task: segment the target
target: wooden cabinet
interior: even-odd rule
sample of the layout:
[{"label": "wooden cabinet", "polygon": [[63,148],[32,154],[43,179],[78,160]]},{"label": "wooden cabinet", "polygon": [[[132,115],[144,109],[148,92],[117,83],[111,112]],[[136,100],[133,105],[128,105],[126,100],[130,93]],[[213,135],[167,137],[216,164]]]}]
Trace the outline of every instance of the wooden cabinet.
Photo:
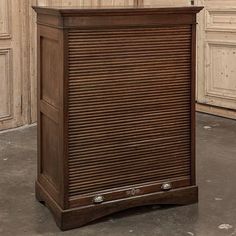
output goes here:
[{"label": "wooden cabinet", "polygon": [[144,8],[78,8],[57,8],[35,7],[37,12],[38,34],[38,178],[36,182],[36,194],[39,201],[44,201],[55,217],[57,223],[61,229],[68,229],[80,226],[101,217],[124,209],[142,205],[155,204],[185,204],[197,202],[198,195],[195,180],[195,45],[196,14],[202,7]]}]

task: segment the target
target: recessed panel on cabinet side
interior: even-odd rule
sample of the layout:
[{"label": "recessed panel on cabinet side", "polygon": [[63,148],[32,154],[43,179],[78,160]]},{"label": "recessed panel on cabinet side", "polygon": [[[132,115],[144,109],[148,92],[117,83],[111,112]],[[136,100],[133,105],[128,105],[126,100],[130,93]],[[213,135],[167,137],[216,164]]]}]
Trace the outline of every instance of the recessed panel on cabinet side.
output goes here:
[{"label": "recessed panel on cabinet side", "polygon": [[62,138],[63,122],[62,108],[63,100],[62,86],[63,82],[63,56],[62,37],[63,33],[59,30],[45,26],[39,26],[38,33],[38,61],[39,65],[38,72],[38,121],[39,148],[38,152],[39,158],[39,181],[45,189],[55,201],[63,206],[63,202],[64,196],[62,196],[63,188],[63,162],[64,164],[63,155],[63,142]]}]

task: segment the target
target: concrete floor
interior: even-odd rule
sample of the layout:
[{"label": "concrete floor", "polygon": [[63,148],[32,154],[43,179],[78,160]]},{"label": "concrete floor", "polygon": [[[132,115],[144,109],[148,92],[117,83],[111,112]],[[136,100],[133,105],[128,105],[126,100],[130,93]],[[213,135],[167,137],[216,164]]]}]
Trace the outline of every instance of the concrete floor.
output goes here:
[{"label": "concrete floor", "polygon": [[24,236],[55,235],[102,236],[178,236],[222,236],[226,235],[231,236],[236,235],[236,125],[236,121],[202,114],[197,114],[197,163],[198,183],[200,191],[198,204],[179,207],[164,207],[160,208],[156,206],[142,207],[122,212],[105,218],[82,228],[64,232],[60,231],[55,224],[53,219],[47,208],[37,202],[34,196],[34,184],[36,169],[36,127],[27,128],[0,134],[0,236]]}]

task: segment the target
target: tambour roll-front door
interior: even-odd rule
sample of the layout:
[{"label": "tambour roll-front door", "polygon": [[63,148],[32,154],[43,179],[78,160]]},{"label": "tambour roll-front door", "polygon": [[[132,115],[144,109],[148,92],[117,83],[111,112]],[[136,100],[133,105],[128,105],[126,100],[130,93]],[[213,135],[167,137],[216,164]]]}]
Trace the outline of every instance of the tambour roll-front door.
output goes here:
[{"label": "tambour roll-front door", "polygon": [[99,194],[104,195],[108,200],[132,195],[158,191],[161,184],[168,182],[174,188],[190,185],[191,165],[191,61],[192,29],[191,25],[171,26],[121,29],[85,30],[74,29],[68,30],[68,116],[68,142],[69,194],[70,200],[78,198],[89,199]]}]

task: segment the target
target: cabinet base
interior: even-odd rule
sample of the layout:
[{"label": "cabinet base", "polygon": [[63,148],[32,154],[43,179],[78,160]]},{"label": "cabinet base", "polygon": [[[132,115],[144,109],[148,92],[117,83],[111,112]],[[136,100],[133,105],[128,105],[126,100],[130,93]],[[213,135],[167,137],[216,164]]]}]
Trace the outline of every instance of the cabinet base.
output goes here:
[{"label": "cabinet base", "polygon": [[62,230],[67,230],[79,227],[104,216],[123,210],[139,206],[159,204],[160,205],[166,204],[181,205],[196,203],[198,200],[198,186],[192,186],[181,188],[176,189],[165,192],[160,192],[138,196],[107,202],[100,204],[96,205],[92,205],[81,207],[63,210],[50,196],[42,187],[39,182],[36,182],[36,197],[38,201],[45,204],[51,211],[59,228]]}]

